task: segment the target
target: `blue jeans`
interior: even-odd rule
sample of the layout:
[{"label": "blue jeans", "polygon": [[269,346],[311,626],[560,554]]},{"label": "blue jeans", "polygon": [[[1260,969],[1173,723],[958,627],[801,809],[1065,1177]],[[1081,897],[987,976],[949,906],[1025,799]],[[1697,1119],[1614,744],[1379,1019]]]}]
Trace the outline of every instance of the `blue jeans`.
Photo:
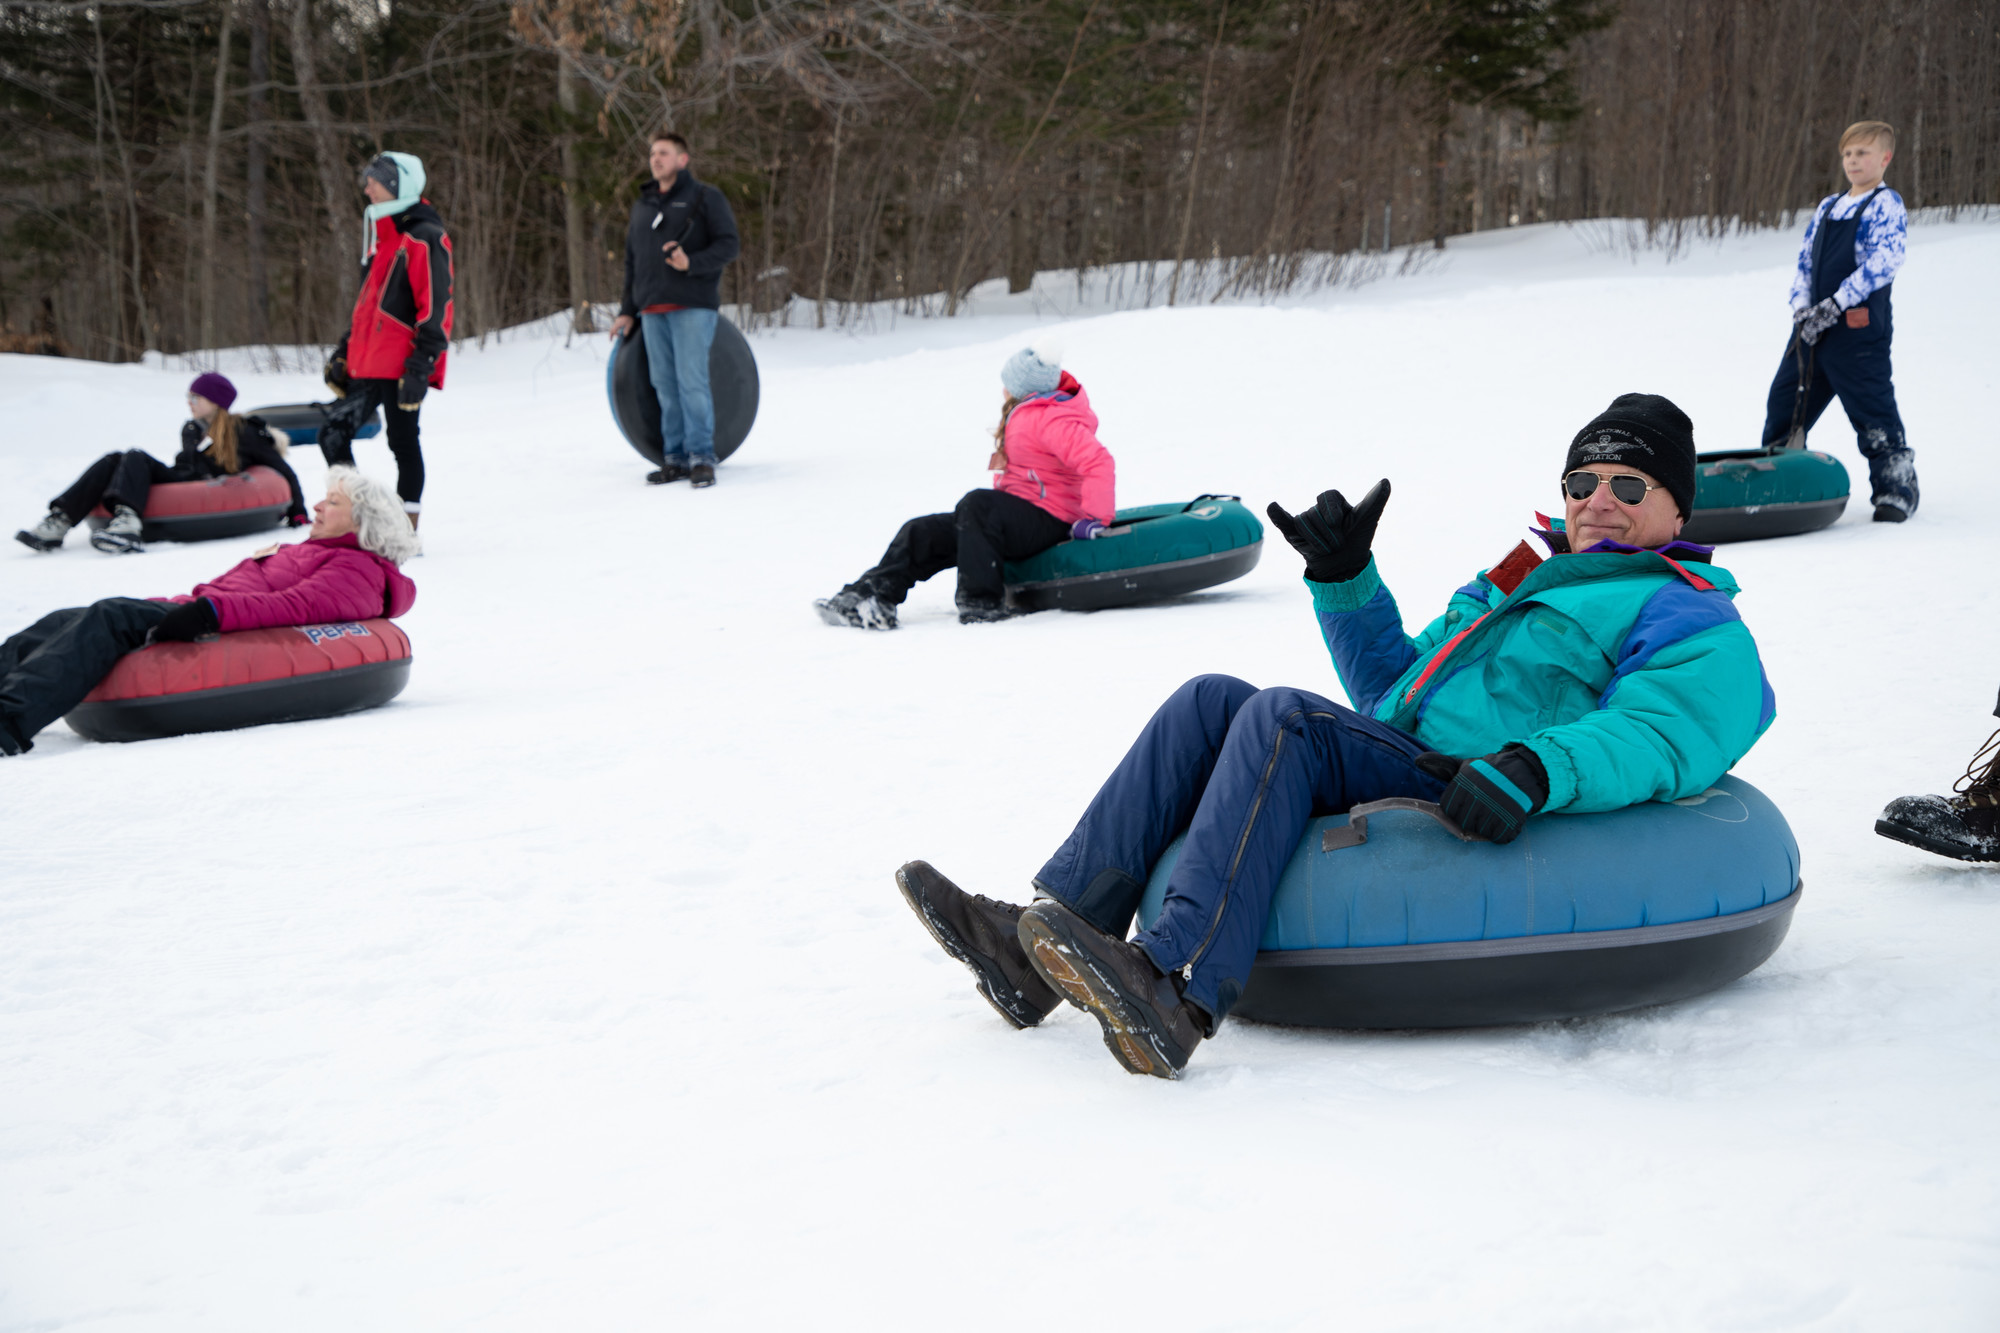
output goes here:
[{"label": "blue jeans", "polygon": [[714,409],[709,378],[709,358],[718,316],[716,310],[687,308],[680,310],[640,315],[651,380],[661,405],[661,429],[666,461],[687,466],[698,463],[714,464]]},{"label": "blue jeans", "polygon": [[1183,974],[1184,994],[1216,1022],[1234,1005],[1248,979],[1278,880],[1311,818],[1393,795],[1437,800],[1443,784],[1413,764],[1425,747],[1405,733],[1301,689],[1259,689],[1233,677],[1207,674],[1187,682],[1161,706],[1088,807],[1073,833],[1035,878],[1036,887],[1119,939],[1128,931],[1149,874],[1172,839],[1185,828],[1187,838],[1169,881],[1159,919],[1134,939],[1162,972]]}]

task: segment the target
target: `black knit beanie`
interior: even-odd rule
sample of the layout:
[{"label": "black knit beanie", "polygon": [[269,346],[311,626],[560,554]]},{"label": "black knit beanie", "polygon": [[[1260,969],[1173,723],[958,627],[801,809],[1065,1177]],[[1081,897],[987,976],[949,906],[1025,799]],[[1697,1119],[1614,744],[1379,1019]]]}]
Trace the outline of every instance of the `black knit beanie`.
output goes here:
[{"label": "black knit beanie", "polygon": [[363,181],[373,179],[382,184],[393,198],[400,195],[400,171],[397,163],[386,155],[378,155],[367,165],[362,174]]},{"label": "black knit beanie", "polygon": [[1684,520],[1691,515],[1696,487],[1696,452],[1690,419],[1671,400],[1659,395],[1630,393],[1621,395],[1574,437],[1564,465],[1563,474],[1595,464],[1618,463],[1644,472],[1667,489]]}]

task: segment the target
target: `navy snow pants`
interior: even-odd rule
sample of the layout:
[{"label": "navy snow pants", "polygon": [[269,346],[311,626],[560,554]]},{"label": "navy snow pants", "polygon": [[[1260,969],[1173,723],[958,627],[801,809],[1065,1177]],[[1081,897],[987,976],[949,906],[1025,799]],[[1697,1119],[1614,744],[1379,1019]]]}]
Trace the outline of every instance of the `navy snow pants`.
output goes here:
[{"label": "navy snow pants", "polygon": [[1261,690],[1233,676],[1204,675],[1187,682],[1162,705],[1097,794],[1069,838],[1035,877],[1035,886],[1117,938],[1126,937],[1151,870],[1174,837],[1185,829],[1188,836],[1170,878],[1160,918],[1134,939],[1163,973],[1182,973],[1184,994],[1216,1021],[1228,1013],[1247,982],[1279,877],[1312,817],[1395,795],[1437,800],[1444,784],[1414,766],[1425,747],[1404,732],[1294,687]]},{"label": "navy snow pants", "polygon": [[[1890,339],[1867,330],[1850,330],[1836,324],[1808,352],[1810,377],[1801,422],[1809,431],[1837,395],[1856,433],[1859,449],[1869,464],[1872,504],[1893,504],[1913,515],[1920,497],[1912,450],[1907,444],[1891,381]],[[1763,442],[1768,448],[1782,445],[1791,432],[1800,371],[1790,342],[1769,390]]]},{"label": "navy snow pants", "polygon": [[32,737],[83,700],[124,654],[143,646],[148,632],[176,607],[170,602],[111,597],[86,607],[57,610],[0,644],[0,754],[17,754],[32,748]]}]

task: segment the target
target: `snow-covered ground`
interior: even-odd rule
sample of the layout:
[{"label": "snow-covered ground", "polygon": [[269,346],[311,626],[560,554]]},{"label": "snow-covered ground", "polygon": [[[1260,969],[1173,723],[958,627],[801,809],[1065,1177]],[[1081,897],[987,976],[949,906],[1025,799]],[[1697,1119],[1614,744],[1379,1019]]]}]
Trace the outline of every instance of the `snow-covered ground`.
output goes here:
[{"label": "snow-covered ground", "polygon": [[[1238,491],[1257,506],[1395,479],[1377,550],[1407,611],[1424,618],[1550,504],[1570,434],[1621,390],[1665,392],[1691,412],[1702,448],[1753,444],[1785,329],[1791,232],[1636,257],[1590,233],[1536,227],[1463,239],[1427,271],[1282,303],[1108,312],[1053,276],[1034,297],[983,300],[972,318],[760,336],[764,414],[714,491],[646,487],[602,400],[602,344],[531,331],[458,352],[423,417],[430,470],[411,687],[389,708],[344,719],[122,746],[88,744],[57,724],[0,779],[0,1330],[911,1328],[1975,1330],[2000,1322],[2000,872],[1932,858],[1871,833],[1886,799],[1947,786],[1987,731],[2000,671],[2000,458],[1993,423],[2000,222],[1920,225],[1897,294],[1897,383],[1926,494],[1916,522],[1874,526],[1863,502],[1823,534],[1724,550],[1779,699],[1778,722],[1739,769],[1787,810],[1804,853],[1805,896],[1788,941],[1760,972],[1704,1000],[1605,1019],[1454,1034],[1307,1033],[1231,1023],[1175,1085],[1124,1075],[1073,1009],[1028,1034],[1008,1030],[908,914],[890,874],[920,856],[978,892],[1024,899],[1028,880],[1161,696],[1202,670],[1337,692],[1290,550],[1274,537],[1249,578],[1169,606],[958,627],[946,579],[920,588],[895,635],[827,629],[808,607],[872,562],[899,522],[982,484],[1003,356],[1056,324],[1100,414],[1126,504]],[[0,356],[0,520],[11,534],[104,448],[174,449],[187,371]],[[266,536],[105,557],[76,537],[55,557],[0,542],[0,631],[93,597],[175,593],[246,555]],[[314,375],[242,375],[245,405],[315,395]],[[1814,437],[1866,476],[1837,407]],[[380,440],[358,446],[365,469],[394,476]]]}]

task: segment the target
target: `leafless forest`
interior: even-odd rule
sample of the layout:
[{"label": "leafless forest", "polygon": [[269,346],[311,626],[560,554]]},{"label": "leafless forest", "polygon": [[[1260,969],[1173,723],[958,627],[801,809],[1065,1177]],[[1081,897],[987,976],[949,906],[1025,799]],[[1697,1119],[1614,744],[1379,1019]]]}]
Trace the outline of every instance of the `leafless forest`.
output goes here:
[{"label": "leafless forest", "polygon": [[873,301],[948,316],[974,284],[1003,275],[1017,291],[1038,271],[1154,261],[1156,301],[1279,292],[1336,279],[1356,255],[1535,221],[1623,217],[1668,230],[1775,224],[1840,185],[1835,144],[1840,128],[1862,117],[1890,120],[1902,136],[1891,180],[1913,207],[2000,203],[2000,0],[1627,0],[1408,0],[420,0],[0,0],[5,132],[0,138],[0,347],[113,359],[223,345],[331,341],[343,327],[362,237],[357,170],[382,147],[417,153],[456,245],[460,337],[616,299],[623,229],[651,130],[673,126],[693,141],[696,172],[727,192],[745,248],[724,289],[757,318],[799,302],[830,323]]}]

